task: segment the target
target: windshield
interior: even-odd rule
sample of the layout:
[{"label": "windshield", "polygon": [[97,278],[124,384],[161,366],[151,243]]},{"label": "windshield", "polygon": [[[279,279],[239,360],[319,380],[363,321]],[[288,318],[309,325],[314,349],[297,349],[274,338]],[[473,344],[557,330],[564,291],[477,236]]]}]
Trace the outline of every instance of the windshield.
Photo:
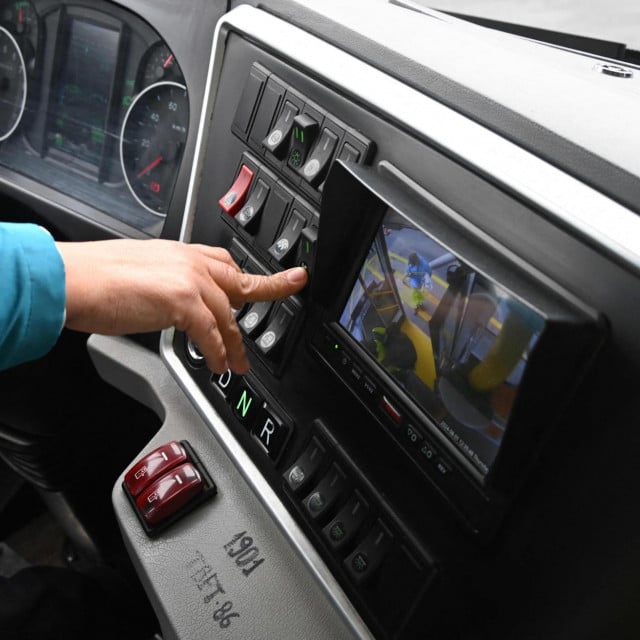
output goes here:
[{"label": "windshield", "polygon": [[640,2],[636,0],[617,0],[614,4],[609,0],[519,0],[515,3],[511,0],[416,0],[419,4],[450,13],[460,14],[498,21],[604,40],[625,44],[629,49],[640,51]]}]

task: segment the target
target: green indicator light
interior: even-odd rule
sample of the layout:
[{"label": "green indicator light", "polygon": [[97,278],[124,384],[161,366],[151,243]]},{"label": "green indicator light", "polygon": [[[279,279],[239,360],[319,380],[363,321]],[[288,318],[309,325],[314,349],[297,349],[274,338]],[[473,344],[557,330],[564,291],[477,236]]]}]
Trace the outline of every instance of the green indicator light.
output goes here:
[{"label": "green indicator light", "polygon": [[303,144],[304,142],[304,133],[301,129],[300,136],[300,140]]},{"label": "green indicator light", "polygon": [[132,96],[124,96],[122,100],[122,105],[126,107],[127,107],[131,104],[132,100]]},{"label": "green indicator light", "polygon": [[334,344],[334,350],[339,350],[340,346],[339,348],[339,344],[335,343],[337,344]]},{"label": "green indicator light", "polygon": [[54,144],[57,146],[62,146],[63,140],[62,135],[58,133],[56,135],[55,133]]},{"label": "green indicator light", "polygon": [[135,80],[131,79],[127,79],[125,84],[126,84],[127,87],[129,87],[133,88],[135,84]]},{"label": "green indicator light", "polygon": [[305,246],[306,253],[310,254],[310,245],[309,241],[306,241]]}]

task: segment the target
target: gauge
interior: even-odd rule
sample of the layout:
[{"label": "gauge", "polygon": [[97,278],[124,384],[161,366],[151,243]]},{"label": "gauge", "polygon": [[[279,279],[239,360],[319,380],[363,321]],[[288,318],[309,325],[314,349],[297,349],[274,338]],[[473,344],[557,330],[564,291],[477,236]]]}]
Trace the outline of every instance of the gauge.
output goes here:
[{"label": "gauge", "polygon": [[18,126],[24,112],[27,92],[27,79],[25,62],[19,46],[13,36],[4,28],[0,26],[0,141],[9,138]]},{"label": "gauge", "polygon": [[171,81],[178,82],[182,81],[182,73],[173,55],[166,44],[160,43],[150,49],[147,55],[142,72],[142,86],[145,86],[162,81]]},{"label": "gauge", "polygon": [[172,82],[159,82],[148,87],[136,96],[125,116],[120,143],[121,162],[126,182],[133,195],[140,204],[154,214],[165,215],[175,184],[187,136],[189,116],[186,86]]}]

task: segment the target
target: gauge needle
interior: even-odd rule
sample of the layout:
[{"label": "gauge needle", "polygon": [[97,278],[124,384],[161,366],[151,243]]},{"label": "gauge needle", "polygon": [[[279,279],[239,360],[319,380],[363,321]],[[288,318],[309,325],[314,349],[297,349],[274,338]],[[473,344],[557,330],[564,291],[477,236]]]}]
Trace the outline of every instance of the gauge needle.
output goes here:
[{"label": "gauge needle", "polygon": [[170,54],[165,61],[162,66],[165,70],[168,66],[170,66],[173,61],[173,54]]},{"label": "gauge needle", "polygon": [[158,156],[150,163],[137,174],[137,178],[140,178],[149,172],[153,169],[163,160],[163,156]]}]

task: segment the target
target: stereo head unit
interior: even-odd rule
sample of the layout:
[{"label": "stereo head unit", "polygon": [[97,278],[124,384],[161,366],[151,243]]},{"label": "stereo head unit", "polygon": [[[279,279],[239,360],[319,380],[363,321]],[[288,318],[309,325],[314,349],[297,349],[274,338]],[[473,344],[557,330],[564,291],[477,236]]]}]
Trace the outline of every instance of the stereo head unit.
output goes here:
[{"label": "stereo head unit", "polygon": [[363,404],[474,532],[486,534],[494,530],[551,427],[559,420],[562,409],[604,338],[604,327],[599,316],[508,251],[391,166],[383,165],[380,171],[337,163],[325,185],[310,298],[315,319],[312,348]]}]

